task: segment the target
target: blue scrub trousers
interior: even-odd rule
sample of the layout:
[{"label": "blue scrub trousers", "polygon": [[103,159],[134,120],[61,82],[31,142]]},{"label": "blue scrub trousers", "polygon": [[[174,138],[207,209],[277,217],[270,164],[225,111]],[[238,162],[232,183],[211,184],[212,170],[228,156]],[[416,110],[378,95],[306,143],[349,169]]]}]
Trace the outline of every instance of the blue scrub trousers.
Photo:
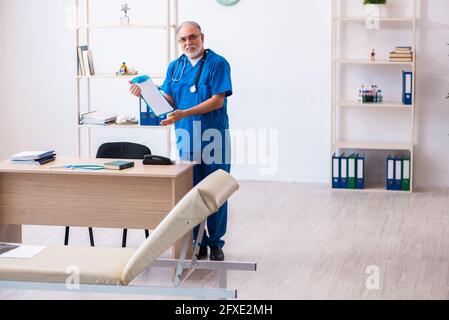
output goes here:
[{"label": "blue scrub trousers", "polygon": [[[205,230],[202,241],[200,242],[200,246],[210,246],[208,247],[216,246],[223,248],[225,242],[221,239],[226,232],[227,220],[227,209],[228,205],[227,201],[218,211],[211,215],[207,219],[207,235]],[[206,164],[203,163],[195,165],[194,170],[194,185],[196,185],[210,174],[220,169],[230,173],[231,165],[227,163],[223,164]],[[199,226],[194,228],[193,235],[193,239],[195,243],[199,230]]]}]

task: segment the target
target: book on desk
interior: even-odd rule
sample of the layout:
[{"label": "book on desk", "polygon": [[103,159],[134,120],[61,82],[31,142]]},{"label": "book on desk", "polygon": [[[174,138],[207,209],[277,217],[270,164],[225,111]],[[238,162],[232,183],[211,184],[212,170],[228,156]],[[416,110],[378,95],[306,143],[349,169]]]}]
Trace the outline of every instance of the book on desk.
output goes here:
[{"label": "book on desk", "polygon": [[129,168],[134,167],[134,162],[132,161],[127,161],[120,160],[116,161],[110,162],[104,164],[104,168],[106,169],[113,170],[121,170]]},{"label": "book on desk", "polygon": [[34,164],[41,165],[55,160],[56,156],[55,150],[44,150],[42,151],[24,151],[14,155],[10,158],[11,162],[17,164]]}]

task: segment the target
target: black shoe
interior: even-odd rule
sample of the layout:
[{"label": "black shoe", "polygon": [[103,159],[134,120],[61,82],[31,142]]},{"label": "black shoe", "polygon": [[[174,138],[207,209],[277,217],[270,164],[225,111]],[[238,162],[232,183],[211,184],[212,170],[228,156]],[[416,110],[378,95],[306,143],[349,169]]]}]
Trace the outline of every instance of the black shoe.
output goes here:
[{"label": "black shoe", "polygon": [[200,247],[199,251],[197,255],[197,259],[199,260],[206,259],[208,255],[208,251],[207,246],[203,246],[205,247]]},{"label": "black shoe", "polygon": [[213,246],[209,249],[211,249],[210,256],[210,260],[215,261],[223,261],[224,259],[224,254],[222,250],[222,249],[217,246]]}]

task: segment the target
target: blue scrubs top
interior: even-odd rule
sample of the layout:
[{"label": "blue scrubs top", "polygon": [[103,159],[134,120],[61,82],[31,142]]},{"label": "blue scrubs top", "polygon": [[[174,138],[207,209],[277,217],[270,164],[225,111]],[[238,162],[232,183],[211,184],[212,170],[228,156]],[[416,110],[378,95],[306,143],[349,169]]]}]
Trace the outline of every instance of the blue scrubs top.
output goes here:
[{"label": "blue scrubs top", "polygon": [[[225,99],[222,108],[218,109],[206,114],[193,116],[185,118],[175,123],[176,134],[181,158],[186,159],[182,147],[187,142],[181,140],[184,138],[178,129],[185,129],[190,135],[189,149],[190,153],[195,153],[199,152],[214,139],[199,143],[202,140],[203,134],[207,129],[217,129],[221,134],[222,139],[220,144],[224,154],[225,147],[229,145],[229,123],[227,111],[227,97],[232,95],[231,71],[230,66],[226,59],[207,48],[207,54],[203,69],[198,84],[196,93],[191,93],[190,89],[194,84],[197,75],[201,65],[201,60],[193,67],[189,60],[185,55],[171,62],[168,69],[165,81],[162,86],[163,91],[174,98],[175,109],[187,110],[209,99],[214,95],[225,94]],[[172,79],[181,79],[178,81],[173,81]],[[185,64],[183,75],[182,72]]]}]

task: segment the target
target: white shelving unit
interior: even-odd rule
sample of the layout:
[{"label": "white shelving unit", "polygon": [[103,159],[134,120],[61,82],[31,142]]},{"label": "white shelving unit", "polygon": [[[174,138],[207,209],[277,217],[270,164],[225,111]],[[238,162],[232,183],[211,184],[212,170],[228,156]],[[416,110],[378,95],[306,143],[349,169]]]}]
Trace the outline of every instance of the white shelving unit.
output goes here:
[{"label": "white shelving unit", "polygon": [[[75,0],[76,12],[75,32],[76,34],[76,50],[80,44],[81,32],[85,32],[86,44],[90,47],[90,30],[95,29],[109,29],[112,31],[115,29],[152,29],[165,30],[166,68],[168,68],[170,61],[176,57],[178,53],[175,31],[178,25],[178,0],[165,0],[165,24],[131,24],[127,25],[115,24],[101,24],[96,25],[91,23],[91,2],[96,0],[83,0],[84,5],[81,9],[80,0]],[[128,80],[136,76],[127,76],[117,75],[113,73],[107,74],[97,74],[84,76],[76,74],[76,87],[77,85],[76,96],[77,116],[76,120],[77,136],[76,134],[77,148],[77,156],[81,157],[82,142],[81,135],[82,130],[87,130],[88,156],[90,159],[91,155],[92,131],[99,128],[111,130],[143,129],[154,130],[162,130],[166,136],[166,148],[169,158],[172,146],[171,139],[172,131],[172,127],[139,126],[141,125],[116,125],[114,124],[105,126],[83,125],[79,123],[81,112],[81,81],[87,81],[87,112],[92,111],[91,106],[91,81],[102,79],[124,79]],[[150,72],[139,72],[139,74],[146,74],[155,79],[164,79],[166,74]],[[84,19],[84,24],[81,26],[80,19],[81,11],[83,11]]]},{"label": "white shelving unit", "polygon": [[[93,75],[81,76],[79,75],[78,74],[77,79],[112,79],[110,78],[130,79],[136,77],[136,75],[124,75],[120,76],[112,74],[97,74]],[[161,79],[165,78],[165,74],[159,73],[141,72],[141,74],[146,74],[155,79]]]},{"label": "white shelving unit", "polygon": [[[418,0],[408,0],[411,7],[412,16],[402,17],[380,17],[379,20],[382,30],[382,25],[387,24],[389,29],[394,29],[395,24],[403,24],[412,34],[412,46],[414,54],[413,62],[391,62],[387,60],[379,60],[373,61],[361,59],[350,59],[342,57],[341,49],[344,44],[341,41],[341,28],[344,24],[353,23],[365,23],[367,18],[356,16],[345,17],[341,15],[341,2],[346,0],[332,0],[332,90],[331,95],[332,99],[331,106],[331,150],[332,154],[338,151],[351,150],[392,150],[409,152],[411,163],[410,192],[413,192],[413,175],[415,131],[416,89],[417,23],[417,12]],[[381,103],[359,103],[356,101],[350,101],[341,97],[339,77],[342,68],[348,66],[353,65],[362,68],[369,68],[369,72],[382,72],[378,68],[397,68],[401,66],[408,68],[413,72],[413,104],[405,106],[401,101],[388,101]],[[411,134],[408,143],[382,142],[344,141],[338,139],[338,134],[342,124],[338,123],[338,116],[343,109],[350,111],[351,110],[374,110],[380,113],[391,112],[394,110],[399,110],[405,114],[410,113],[410,128]],[[386,191],[385,186],[374,186],[367,183],[364,190],[379,191]],[[373,32],[367,29],[366,32]],[[368,162],[365,166],[370,166]],[[388,0],[392,2],[396,0]]]},{"label": "white shelving unit", "polygon": [[[403,18],[392,18],[380,17],[379,20],[381,22],[409,22],[413,23],[414,19],[414,18],[409,17]],[[342,22],[364,22],[366,21],[366,17],[335,17],[334,20]]]}]

